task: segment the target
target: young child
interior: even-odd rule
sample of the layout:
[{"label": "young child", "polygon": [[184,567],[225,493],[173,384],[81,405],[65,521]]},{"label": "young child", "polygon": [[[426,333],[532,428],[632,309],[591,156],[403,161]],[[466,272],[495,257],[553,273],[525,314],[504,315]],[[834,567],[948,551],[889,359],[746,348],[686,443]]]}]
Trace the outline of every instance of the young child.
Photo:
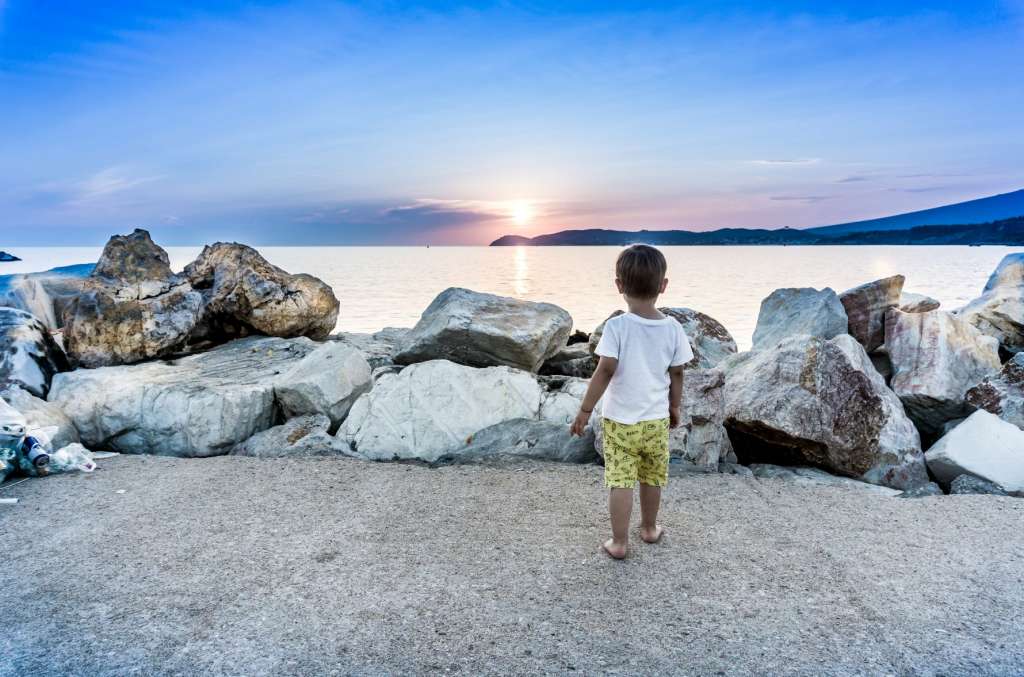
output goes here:
[{"label": "young child", "polygon": [[661,251],[646,245],[633,245],[623,250],[617,259],[615,284],[627,303],[628,312],[607,320],[596,351],[599,361],[571,430],[571,434],[582,435],[596,404],[604,396],[601,415],[604,436],[605,484],[610,490],[609,502],[612,536],[602,547],[612,558],[621,559],[626,556],[634,486],[638,480],[641,512],[640,536],[646,543],[657,543],[665,531],[656,522],[662,488],[667,484],[669,455],[668,442],[669,428],[679,425],[683,366],[694,357],[688,339],[680,323],[657,310],[656,302],[667,286],[667,263]]}]

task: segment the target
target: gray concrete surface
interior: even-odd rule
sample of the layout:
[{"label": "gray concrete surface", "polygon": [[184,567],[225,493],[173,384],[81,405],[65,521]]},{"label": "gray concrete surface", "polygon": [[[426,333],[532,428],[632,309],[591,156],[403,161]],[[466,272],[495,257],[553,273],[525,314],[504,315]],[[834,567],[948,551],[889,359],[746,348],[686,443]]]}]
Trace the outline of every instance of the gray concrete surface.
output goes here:
[{"label": "gray concrete surface", "polygon": [[56,476],[0,490],[0,496],[21,498],[17,506],[0,506],[0,541],[5,586],[0,600],[0,675],[326,674],[451,673],[480,674],[793,674],[1004,675],[1024,672],[1024,500],[991,496],[958,496],[905,500],[839,488],[798,486],[779,481],[715,475],[675,477],[664,500],[665,541],[658,546],[636,545],[626,562],[610,561],[596,549],[606,530],[600,469],[594,466],[427,467],[324,458],[285,461],[229,457],[201,459],[122,457],[105,460],[93,475]]}]

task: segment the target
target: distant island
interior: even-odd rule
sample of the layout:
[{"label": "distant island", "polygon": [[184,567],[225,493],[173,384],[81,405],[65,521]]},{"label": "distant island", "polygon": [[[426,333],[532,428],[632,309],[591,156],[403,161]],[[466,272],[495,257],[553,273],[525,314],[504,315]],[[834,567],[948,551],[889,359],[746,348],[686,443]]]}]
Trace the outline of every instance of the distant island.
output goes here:
[{"label": "distant island", "polygon": [[722,229],[704,232],[683,230],[650,231],[628,231],[593,229],[560,231],[531,238],[513,235],[506,235],[492,242],[490,246],[570,246],[603,245],[619,246],[637,243],[692,246],[711,245],[993,245],[1024,246],[1024,216],[981,224],[920,226],[902,230],[868,231],[833,235],[789,228],[775,230],[761,229]]},{"label": "distant island", "polygon": [[21,259],[5,251],[0,251],[0,262],[12,262],[21,261]]},{"label": "distant island", "polygon": [[880,244],[921,245],[1024,245],[1024,189],[1013,192],[930,209],[871,220],[804,229],[787,228],[769,229],[727,228],[708,231],[674,230],[647,230],[631,231],[600,229],[567,230],[533,237],[506,235],[492,242],[490,246],[568,246],[601,245],[619,246],[635,243],[696,246],[705,245],[876,245]]}]

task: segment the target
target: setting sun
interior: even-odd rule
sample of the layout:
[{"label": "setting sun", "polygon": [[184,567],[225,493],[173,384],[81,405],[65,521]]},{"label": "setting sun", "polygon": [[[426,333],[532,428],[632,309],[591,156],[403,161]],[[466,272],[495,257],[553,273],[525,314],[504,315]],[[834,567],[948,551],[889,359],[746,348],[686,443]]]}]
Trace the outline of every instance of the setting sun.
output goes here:
[{"label": "setting sun", "polygon": [[512,204],[511,209],[511,215],[512,219],[516,225],[523,226],[527,225],[533,220],[534,214],[534,210],[531,204],[524,201],[519,201]]}]

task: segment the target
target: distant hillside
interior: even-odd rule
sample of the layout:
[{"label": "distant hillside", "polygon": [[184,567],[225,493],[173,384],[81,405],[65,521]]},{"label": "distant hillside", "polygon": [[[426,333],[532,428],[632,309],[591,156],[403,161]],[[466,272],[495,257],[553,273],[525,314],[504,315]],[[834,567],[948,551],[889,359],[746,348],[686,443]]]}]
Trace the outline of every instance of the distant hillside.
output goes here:
[{"label": "distant hillside", "polygon": [[504,236],[492,242],[490,246],[510,246],[521,245],[544,246],[567,245],[623,245],[635,243],[644,243],[656,245],[723,245],[728,244],[749,245],[816,244],[822,237],[803,231],[787,228],[774,230],[760,229],[741,229],[731,228],[704,232],[681,230],[651,231],[624,231],[599,229],[569,230],[528,238],[514,235]]},{"label": "distant hillside", "polygon": [[723,229],[705,232],[697,232],[682,230],[656,231],[623,231],[598,229],[570,230],[528,238],[514,235],[504,236],[492,242],[490,246],[565,246],[602,245],[621,246],[636,243],[659,245],[856,245],[883,244],[926,245],[1003,245],[1024,246],[1024,215],[1013,218],[975,224],[939,225],[920,226],[901,230],[882,230],[866,232],[834,233],[789,229],[769,230],[747,229]]},{"label": "distant hillside", "polygon": [[1017,191],[924,210],[874,219],[807,229],[807,232],[828,235],[837,235],[847,233],[898,230],[904,230],[918,226],[950,224],[976,224],[1010,218],[1024,215],[1024,189]]}]

